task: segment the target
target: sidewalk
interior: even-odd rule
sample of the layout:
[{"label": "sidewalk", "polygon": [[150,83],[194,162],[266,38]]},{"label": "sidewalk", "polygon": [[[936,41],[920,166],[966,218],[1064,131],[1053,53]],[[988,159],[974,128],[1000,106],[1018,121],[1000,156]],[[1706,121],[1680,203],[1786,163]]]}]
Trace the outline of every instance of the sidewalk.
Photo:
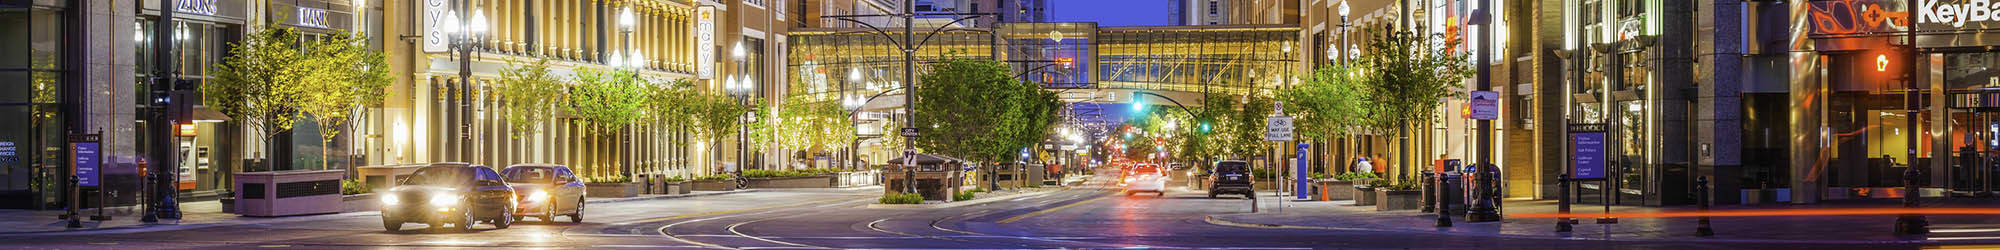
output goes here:
[{"label": "sidewalk", "polygon": [[[177,230],[219,226],[307,221],[357,217],[375,217],[379,212],[371,205],[348,205],[344,213],[279,217],[251,217],[221,212],[220,202],[214,201],[180,202],[183,218],[179,220],[169,220],[163,219],[156,223],[140,223],[140,207],[135,206],[107,208],[103,213],[111,218],[105,221],[91,221],[89,216],[98,214],[96,209],[86,209],[79,211],[83,228],[66,228],[66,221],[57,218],[65,211],[59,210],[24,210],[8,209],[0,210],[0,236],[123,233],[147,232]],[[644,195],[639,197],[586,199],[592,204],[683,198],[753,192],[758,190],[735,190],[731,191],[698,191],[683,195]],[[375,202],[374,198],[347,202]]]},{"label": "sidewalk", "polygon": [[[1594,217],[1605,212],[1602,205],[1572,204],[1571,213],[1579,217],[1571,233],[1557,233],[1554,218],[1519,218],[1511,216],[1498,222],[1468,223],[1461,214],[1451,217],[1454,227],[1436,227],[1436,213],[1421,213],[1417,210],[1375,211],[1373,206],[1353,206],[1353,201],[1285,201],[1282,212],[1278,212],[1276,202],[1264,202],[1262,213],[1247,213],[1212,215],[1206,219],[1211,224],[1241,227],[1428,233],[1516,238],[1630,241],[1684,241],[1697,240],[1707,242],[1897,244],[1945,244],[2000,243],[2000,215],[1927,215],[1933,232],[1927,235],[1901,236],[1892,234],[1897,215],[1839,215],[1710,217],[1714,236],[1695,237],[1698,218],[1692,217],[1651,218],[1620,218],[1616,224],[1596,224]],[[1729,206],[1717,207],[1711,211],[1840,211],[1861,208],[1880,208],[1897,207],[1893,200],[1867,200],[1832,204]],[[1555,201],[1508,201],[1501,206],[1508,215],[1551,214],[1558,209]],[[1925,207],[2000,209],[2000,200],[1926,201]],[[1687,212],[1698,210],[1692,206],[1656,207],[1613,206],[1611,212],[1625,214],[1650,214],[1666,212]]]}]

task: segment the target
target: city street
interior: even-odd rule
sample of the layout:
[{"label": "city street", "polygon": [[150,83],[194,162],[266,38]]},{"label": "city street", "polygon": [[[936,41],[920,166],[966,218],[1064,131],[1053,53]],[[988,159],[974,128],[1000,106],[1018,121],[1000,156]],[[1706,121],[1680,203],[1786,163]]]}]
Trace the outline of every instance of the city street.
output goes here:
[{"label": "city street", "polygon": [[1122,196],[1102,183],[1110,179],[1103,174],[1078,187],[953,208],[923,209],[866,209],[878,197],[879,187],[775,190],[698,197],[591,204],[585,223],[525,221],[503,230],[482,223],[469,232],[412,225],[396,232],[385,232],[373,212],[343,214],[325,219],[282,224],[252,224],[140,233],[0,236],[5,248],[35,249],[72,248],[130,249],[191,248],[459,248],[463,247],[550,248],[979,248],[1255,248],[1441,248],[1592,249],[1615,248],[1644,249],[1844,249],[1884,249],[1917,248],[1909,245],[1820,245],[1796,243],[1633,241],[1539,239],[1357,230],[1289,229],[1257,229],[1209,224],[1205,216],[1248,212],[1247,199],[1207,199],[1204,193],[1177,190],[1158,198],[1150,195]]}]

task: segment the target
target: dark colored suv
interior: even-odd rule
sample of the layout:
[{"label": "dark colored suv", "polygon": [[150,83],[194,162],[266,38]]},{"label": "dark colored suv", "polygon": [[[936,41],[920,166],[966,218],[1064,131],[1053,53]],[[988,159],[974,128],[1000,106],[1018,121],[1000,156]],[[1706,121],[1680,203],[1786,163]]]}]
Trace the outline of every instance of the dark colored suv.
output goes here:
[{"label": "dark colored suv", "polygon": [[1245,196],[1245,198],[1254,199],[1253,182],[1254,176],[1250,173],[1248,163],[1243,161],[1220,161],[1216,165],[1208,177],[1210,183],[1208,191],[1209,198],[1214,198],[1219,194],[1225,193],[1234,194],[1240,194]]},{"label": "dark colored suv", "polygon": [[416,170],[389,191],[381,193],[381,212],[384,228],[390,231],[398,231],[404,223],[426,223],[432,228],[440,228],[447,223],[454,224],[457,229],[469,230],[474,223],[485,222],[501,229],[508,228],[513,221],[511,214],[517,204],[515,191],[503,179],[502,175],[488,167],[463,163],[436,163]]}]

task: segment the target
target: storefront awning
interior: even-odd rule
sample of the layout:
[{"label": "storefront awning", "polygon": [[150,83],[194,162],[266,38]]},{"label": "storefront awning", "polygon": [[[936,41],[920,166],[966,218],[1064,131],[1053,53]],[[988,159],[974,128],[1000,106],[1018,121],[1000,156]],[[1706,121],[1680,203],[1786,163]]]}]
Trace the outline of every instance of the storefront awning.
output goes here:
[{"label": "storefront awning", "polygon": [[195,107],[192,116],[194,122],[224,122],[230,120],[230,117],[224,114],[206,107]]}]

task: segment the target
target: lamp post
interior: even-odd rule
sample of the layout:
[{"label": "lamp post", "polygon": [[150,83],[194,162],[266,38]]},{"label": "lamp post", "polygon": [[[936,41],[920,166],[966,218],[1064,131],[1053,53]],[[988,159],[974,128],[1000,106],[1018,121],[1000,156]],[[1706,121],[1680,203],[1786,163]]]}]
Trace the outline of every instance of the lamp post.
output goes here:
[{"label": "lamp post", "polygon": [[[1345,53],[1349,46],[1347,33],[1350,26],[1348,19],[1350,11],[1347,1],[1342,0],[1337,7],[1337,11],[1341,21],[1340,26],[1341,43],[1339,46],[1339,61],[1342,65],[1346,65],[1351,58],[1351,55]],[[1327,53],[1332,56],[1338,53]],[[1330,51],[1335,49],[1329,48]]]},{"label": "lamp post", "polygon": [[[749,97],[756,87],[755,80],[746,74],[725,81],[725,88],[730,96],[734,97],[741,106],[750,108]],[[737,157],[737,167],[734,172],[740,179],[742,170],[748,167],[748,163],[745,159],[748,141],[747,134],[748,111],[738,117],[739,125]],[[732,49],[731,54],[737,64],[738,74],[748,70],[744,63],[748,54],[740,41]],[[744,185],[739,182],[739,186]]]},{"label": "lamp post", "polygon": [[458,86],[460,120],[457,132],[460,142],[459,148],[460,160],[470,162],[474,156],[473,143],[471,132],[471,123],[474,118],[472,105],[473,91],[471,64],[474,56],[483,46],[484,35],[487,30],[487,18],[483,13],[483,9],[474,8],[468,4],[461,4],[458,9],[463,10],[471,9],[472,13],[469,17],[459,15],[459,10],[451,11],[446,14],[444,29],[445,33],[451,34],[453,38],[453,44],[452,49],[459,53],[459,70],[460,82]]}]

